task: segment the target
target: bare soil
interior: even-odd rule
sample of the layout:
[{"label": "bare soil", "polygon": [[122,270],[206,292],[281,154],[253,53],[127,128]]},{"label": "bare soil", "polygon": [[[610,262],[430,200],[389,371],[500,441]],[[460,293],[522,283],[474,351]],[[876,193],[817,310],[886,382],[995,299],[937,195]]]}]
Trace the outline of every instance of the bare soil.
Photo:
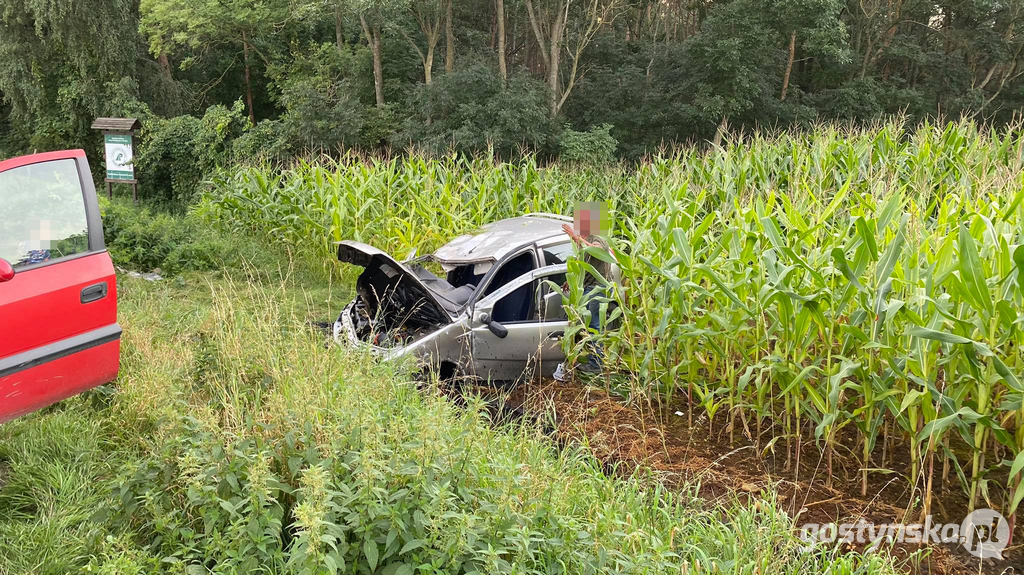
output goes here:
[{"label": "bare soil", "polygon": [[[764,489],[774,489],[783,508],[801,525],[812,522],[820,524],[864,521],[876,524],[919,522],[920,489],[914,492],[903,474],[871,473],[867,498],[861,496],[860,466],[850,451],[854,449],[853,440],[839,442],[847,452],[834,455],[831,485],[827,485],[826,464],[812,439],[806,439],[798,470],[786,462],[786,446],[781,440],[770,447],[763,441],[756,447],[747,431],[738,422],[732,434],[724,430],[722,414],[710,434],[707,420],[695,418],[693,427],[689,426],[687,408],[660,410],[629,404],[599,388],[545,380],[541,384],[519,385],[508,393],[485,387],[474,387],[472,391],[494,400],[492,415],[500,419],[527,417],[549,425],[549,430],[559,441],[571,441],[587,446],[609,472],[628,475],[639,469],[655,473],[666,485],[699,484],[699,494],[711,502],[731,498],[758,499]],[[980,560],[967,553],[962,546],[953,544],[927,547],[919,560],[909,562],[911,571],[924,574],[1024,573],[1024,528],[1018,525],[1002,561]],[[966,501],[952,471],[945,486],[937,472],[932,512],[938,521],[959,523],[967,514]],[[903,560],[921,550],[916,544],[896,544],[888,551]],[[889,464],[896,469],[908,463],[909,455],[892,446]]]}]

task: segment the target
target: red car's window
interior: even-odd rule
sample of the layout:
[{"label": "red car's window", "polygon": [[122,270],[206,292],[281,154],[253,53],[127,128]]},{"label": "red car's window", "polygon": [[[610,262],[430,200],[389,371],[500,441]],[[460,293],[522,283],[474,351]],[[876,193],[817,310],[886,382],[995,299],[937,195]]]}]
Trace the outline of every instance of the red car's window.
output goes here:
[{"label": "red car's window", "polygon": [[26,165],[0,172],[0,256],[17,269],[89,251],[87,219],[83,193],[76,162],[72,159],[61,159]]}]

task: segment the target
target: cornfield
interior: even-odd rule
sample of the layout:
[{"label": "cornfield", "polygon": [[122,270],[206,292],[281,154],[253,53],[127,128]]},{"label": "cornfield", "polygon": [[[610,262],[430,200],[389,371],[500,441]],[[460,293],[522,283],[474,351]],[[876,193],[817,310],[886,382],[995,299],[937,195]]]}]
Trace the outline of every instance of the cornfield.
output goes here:
[{"label": "cornfield", "polygon": [[[283,169],[268,165],[242,168],[217,176],[200,208],[214,219],[271,236],[331,259],[333,241],[357,238],[404,256],[403,250],[430,250],[457,234],[487,222],[528,212],[569,213],[576,200],[607,200],[615,220],[612,254],[624,278],[612,291],[617,329],[585,335],[604,346],[610,380],[623,381],[633,396],[655,398],[664,405],[687,405],[691,426],[706,423],[710,433],[744,434],[762,452],[784,448],[786,464],[799,468],[801,453],[813,446],[827,466],[829,482],[835,458],[856,464],[865,494],[871,473],[902,472],[921,497],[923,516],[931,512],[934,480],[955,473],[972,509],[983,503],[1012,517],[1024,494],[1024,386],[1021,382],[1024,298],[1024,143],[1018,126],[996,131],[967,121],[910,128],[896,121],[865,130],[821,125],[811,132],[737,138],[714,150],[685,148],[637,166],[600,169],[541,166],[531,158],[505,164],[486,159],[406,157],[400,160],[328,159],[302,161]],[[895,449],[909,450],[909,469],[892,469]]]}]

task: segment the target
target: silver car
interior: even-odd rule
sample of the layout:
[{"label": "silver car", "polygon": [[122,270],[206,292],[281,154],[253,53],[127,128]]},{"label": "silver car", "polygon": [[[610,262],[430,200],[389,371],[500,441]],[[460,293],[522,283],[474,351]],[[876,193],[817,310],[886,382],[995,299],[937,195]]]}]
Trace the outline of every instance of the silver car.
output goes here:
[{"label": "silver car", "polygon": [[560,341],[568,324],[560,290],[551,288],[565,284],[567,259],[573,252],[572,242],[561,226],[572,218],[549,214],[534,214],[490,223],[477,232],[457,237],[434,253],[400,262],[383,251],[359,242],[346,241],[338,243],[338,260],[365,268],[356,281],[356,298],[344,308],[334,326],[334,338],[340,343],[370,347],[384,359],[415,358],[423,368],[434,370],[443,378],[468,375],[490,380],[513,380],[551,374],[564,357]]}]

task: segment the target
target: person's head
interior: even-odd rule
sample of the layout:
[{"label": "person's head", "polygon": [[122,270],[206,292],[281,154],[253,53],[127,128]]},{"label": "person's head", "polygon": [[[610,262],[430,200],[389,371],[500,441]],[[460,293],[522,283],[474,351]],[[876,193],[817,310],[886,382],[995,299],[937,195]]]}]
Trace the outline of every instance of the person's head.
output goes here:
[{"label": "person's head", "polygon": [[610,230],[610,221],[607,204],[606,202],[578,202],[575,207],[573,212],[574,224],[574,232],[580,236],[606,235]]}]

